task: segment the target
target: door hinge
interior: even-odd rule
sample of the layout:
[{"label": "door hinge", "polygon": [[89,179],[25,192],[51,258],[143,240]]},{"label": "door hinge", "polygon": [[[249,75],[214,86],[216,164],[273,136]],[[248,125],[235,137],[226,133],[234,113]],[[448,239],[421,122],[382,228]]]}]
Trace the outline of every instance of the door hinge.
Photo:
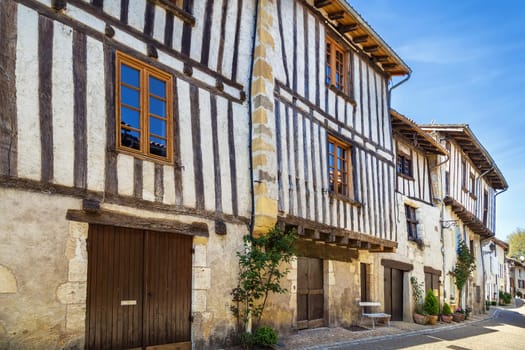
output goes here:
[{"label": "door hinge", "polygon": [[191,313],[189,316],[189,320],[192,324],[194,321],[194,317]]},{"label": "door hinge", "polygon": [[193,246],[191,249],[191,253],[194,254],[195,254],[195,249]]}]

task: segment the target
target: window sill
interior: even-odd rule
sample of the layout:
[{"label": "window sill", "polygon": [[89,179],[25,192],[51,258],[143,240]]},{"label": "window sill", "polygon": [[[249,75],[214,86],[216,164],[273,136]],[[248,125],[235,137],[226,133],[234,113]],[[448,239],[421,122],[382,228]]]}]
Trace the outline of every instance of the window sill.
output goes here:
[{"label": "window sill", "polygon": [[411,181],[414,181],[414,177],[401,173],[397,173],[398,176]]},{"label": "window sill", "polygon": [[408,238],[408,242],[410,242],[416,244],[417,244],[418,248],[422,250],[424,249],[424,241],[420,238]]},{"label": "window sill", "polygon": [[347,196],[343,195],[333,192],[329,192],[330,199],[332,200],[334,199],[342,201],[348,203],[353,206],[358,207],[362,207],[362,203],[359,202]]},{"label": "window sill", "polygon": [[152,156],[146,155],[142,153],[131,151],[133,150],[124,149],[120,147],[116,147],[116,149],[112,152],[128,155],[138,159],[149,161],[160,164],[165,165],[169,165],[173,166],[175,164],[174,163],[173,159],[165,159],[159,158]]},{"label": "window sill", "polygon": [[336,87],[335,85],[331,84],[325,84],[327,88],[334,92],[337,96],[342,98],[347,102],[353,105],[354,106],[356,106],[356,101],[351,97],[343,91],[337,88]]}]

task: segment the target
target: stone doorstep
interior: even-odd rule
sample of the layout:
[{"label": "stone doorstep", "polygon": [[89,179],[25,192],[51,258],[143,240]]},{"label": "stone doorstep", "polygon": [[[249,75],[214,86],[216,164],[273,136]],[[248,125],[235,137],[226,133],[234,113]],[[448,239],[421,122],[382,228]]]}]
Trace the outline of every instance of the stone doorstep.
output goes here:
[{"label": "stone doorstep", "polygon": [[306,350],[335,349],[343,349],[347,346],[367,342],[384,340],[402,336],[433,333],[445,329],[455,329],[466,325],[483,321],[494,317],[497,313],[497,309],[491,309],[488,314],[471,315],[468,320],[460,323],[445,323],[441,322],[434,326],[420,325],[411,322],[395,321],[391,321],[391,327],[380,325],[373,330],[370,327],[367,331],[353,332],[340,327],[330,328],[326,327],[300,331],[296,334],[282,338],[278,345],[273,347],[276,350],[287,350],[302,349]]}]

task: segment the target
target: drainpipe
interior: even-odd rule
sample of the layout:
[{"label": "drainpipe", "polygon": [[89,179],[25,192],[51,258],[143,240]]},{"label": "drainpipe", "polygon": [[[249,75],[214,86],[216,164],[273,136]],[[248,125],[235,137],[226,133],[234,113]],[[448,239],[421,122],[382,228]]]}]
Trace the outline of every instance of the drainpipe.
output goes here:
[{"label": "drainpipe", "polygon": [[[249,162],[250,184],[250,197],[251,201],[250,214],[249,233],[250,237],[253,237],[255,214],[255,204],[254,181],[253,158],[253,150],[252,146],[253,132],[253,123],[252,118],[253,104],[252,93],[253,73],[255,61],[255,52],[257,32],[259,0],[255,0],[255,6],[253,22],[252,45],[252,50],[249,74],[248,91],[247,100],[248,98],[249,130]],[[245,331],[251,334],[252,328],[252,317],[250,313],[245,325]]]},{"label": "drainpipe", "polygon": [[[409,72],[405,78],[392,86],[388,89],[387,101],[388,113],[390,113],[391,105],[391,100],[392,90],[398,87],[409,80],[411,76],[411,72]],[[399,221],[399,207],[397,197],[397,195],[394,196],[395,206],[395,216]],[[393,131],[391,127],[390,133],[391,131],[390,136],[392,140],[393,138]],[[395,161],[395,154],[393,154],[394,158],[394,163]]]},{"label": "drainpipe", "polygon": [[388,108],[390,112],[391,104],[391,94],[392,90],[393,90],[409,80],[411,76],[411,75],[410,71],[405,78],[392,86],[388,90]]},{"label": "drainpipe", "polygon": [[258,14],[259,0],[255,0],[255,7],[253,24],[252,45],[252,52],[250,66],[248,88],[248,103],[249,125],[249,160],[250,182],[250,194],[251,204],[250,213],[249,234],[251,238],[253,234],[255,215],[255,205],[254,182],[253,157],[252,144],[253,132],[252,127],[253,129],[252,112],[253,108],[252,93],[253,73],[255,61],[256,34],[257,30],[258,18]]}]

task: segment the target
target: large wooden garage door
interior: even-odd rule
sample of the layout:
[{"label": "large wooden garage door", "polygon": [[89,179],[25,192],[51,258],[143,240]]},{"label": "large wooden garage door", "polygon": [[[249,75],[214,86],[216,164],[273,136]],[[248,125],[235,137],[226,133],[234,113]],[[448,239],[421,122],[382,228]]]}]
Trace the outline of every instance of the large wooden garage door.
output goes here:
[{"label": "large wooden garage door", "polygon": [[297,263],[298,267],[297,286],[297,325],[298,329],[311,328],[319,327],[324,325],[324,302],[323,279],[323,260],[312,258],[299,257]]},{"label": "large wooden garage door", "polygon": [[112,349],[143,348],[154,345],[179,343],[178,348],[184,348],[191,345],[190,328],[192,240],[190,236],[98,225],[90,225],[88,244],[88,284],[87,301],[86,344],[88,349]]},{"label": "large wooden garage door", "polygon": [[384,267],[384,296],[385,312],[391,315],[391,320],[399,321],[403,321],[403,271],[394,268]]}]

